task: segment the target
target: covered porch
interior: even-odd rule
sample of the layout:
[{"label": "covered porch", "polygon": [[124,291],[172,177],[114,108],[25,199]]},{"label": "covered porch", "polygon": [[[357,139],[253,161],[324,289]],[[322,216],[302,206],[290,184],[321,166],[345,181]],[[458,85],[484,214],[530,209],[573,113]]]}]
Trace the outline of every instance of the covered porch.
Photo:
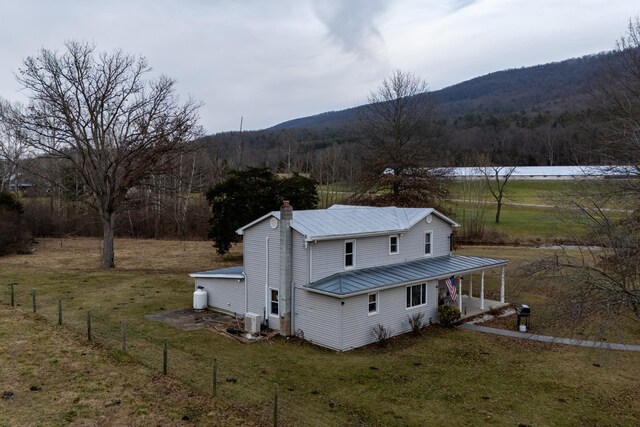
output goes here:
[{"label": "covered porch", "polygon": [[[465,274],[454,274],[455,280],[456,300],[452,301],[451,292],[447,284],[439,282],[440,298],[439,305],[448,304],[455,305],[459,310],[461,314],[461,319],[473,317],[487,312],[493,309],[503,308],[509,304],[505,300],[505,265],[498,266],[499,270],[499,299],[495,299],[497,295],[495,289],[489,293],[494,299],[490,299],[486,297],[485,288],[485,272],[493,270],[497,267],[493,265],[480,267]],[[475,290],[474,287],[474,279],[475,281]]]}]

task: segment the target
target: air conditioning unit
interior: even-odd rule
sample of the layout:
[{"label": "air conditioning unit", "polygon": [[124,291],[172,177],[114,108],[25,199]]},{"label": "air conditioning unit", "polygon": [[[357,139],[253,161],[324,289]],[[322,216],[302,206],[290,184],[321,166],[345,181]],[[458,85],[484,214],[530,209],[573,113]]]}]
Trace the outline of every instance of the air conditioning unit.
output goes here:
[{"label": "air conditioning unit", "polygon": [[259,333],[262,320],[262,316],[258,314],[249,312],[245,314],[244,321],[245,331],[246,331],[252,334]]}]

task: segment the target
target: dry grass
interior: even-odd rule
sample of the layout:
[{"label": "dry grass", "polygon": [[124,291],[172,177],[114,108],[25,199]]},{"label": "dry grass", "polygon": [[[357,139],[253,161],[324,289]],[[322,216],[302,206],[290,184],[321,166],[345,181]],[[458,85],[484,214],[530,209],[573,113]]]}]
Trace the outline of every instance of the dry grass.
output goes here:
[{"label": "dry grass", "polygon": [[[528,342],[452,329],[427,328],[421,337],[408,335],[392,339],[386,348],[369,347],[339,354],[294,340],[276,339],[245,345],[208,330],[185,332],[143,318],[151,312],[189,307],[194,284],[186,273],[240,262],[237,247],[231,261],[217,258],[209,242],[140,241],[121,239],[116,242],[118,268],[112,271],[98,270],[99,240],[89,239],[43,239],[33,256],[0,257],[0,303],[7,304],[6,282],[17,281],[21,308],[0,310],[0,373],[4,388],[16,391],[16,400],[0,402],[0,425],[44,425],[72,423],[80,425],[176,425],[185,414],[196,424],[231,425],[249,420],[261,425],[269,425],[272,383],[280,384],[281,419],[284,425],[352,425],[356,416],[368,426],[401,425],[590,425],[634,425],[640,416],[639,387],[637,369],[640,353],[609,352]],[[88,308],[95,314],[95,335],[105,348],[117,348],[120,320],[128,323],[129,352],[150,370],[102,347],[87,346],[82,338]],[[473,247],[463,253],[512,259],[507,275],[507,296],[511,299],[512,279],[522,264],[537,254],[536,249]],[[220,362],[219,398],[215,402],[202,395],[210,388],[209,369],[213,356]],[[160,376],[162,337],[170,342],[170,375],[185,382],[173,381]],[[39,313],[47,322],[37,320],[30,312],[29,289],[38,288]],[[65,328],[55,327],[57,298],[65,299]],[[495,292],[498,275],[487,274],[487,288]],[[42,387],[42,391],[28,391],[32,385]],[[524,295],[535,295],[528,287]]]},{"label": "dry grass", "polygon": [[[137,271],[183,273],[205,270],[223,266],[241,264],[242,244],[235,245],[230,252],[221,259],[216,253],[210,241],[180,241],[118,238],[115,242],[115,252],[116,271]],[[42,238],[37,241],[34,254],[30,256],[10,256],[2,258],[1,265],[63,271],[99,271],[102,240],[91,238]]]},{"label": "dry grass", "polygon": [[120,354],[86,342],[64,328],[55,327],[39,318],[0,306],[0,377],[2,390],[14,392],[14,399],[0,399],[0,426],[63,425],[67,424],[101,426],[124,425],[253,425],[238,408],[233,409],[180,382],[152,371]]}]

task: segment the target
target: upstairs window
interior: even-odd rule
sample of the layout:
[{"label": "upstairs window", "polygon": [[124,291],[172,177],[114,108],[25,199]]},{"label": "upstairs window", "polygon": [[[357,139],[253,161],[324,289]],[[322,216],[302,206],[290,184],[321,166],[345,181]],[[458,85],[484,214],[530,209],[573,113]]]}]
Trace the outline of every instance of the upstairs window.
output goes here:
[{"label": "upstairs window", "polygon": [[279,313],[279,291],[276,289],[270,289],[270,314],[274,315],[278,315]]},{"label": "upstairs window", "polygon": [[433,248],[432,241],[432,232],[430,231],[425,233],[424,247],[424,251],[425,255],[431,255],[432,253]]},{"label": "upstairs window", "polygon": [[345,241],[345,247],[344,262],[345,268],[353,268],[355,265],[355,241],[353,240],[347,240],[349,241]]},{"label": "upstairs window", "polygon": [[398,254],[399,252],[399,239],[397,235],[393,235],[395,236],[389,236],[389,254]]}]

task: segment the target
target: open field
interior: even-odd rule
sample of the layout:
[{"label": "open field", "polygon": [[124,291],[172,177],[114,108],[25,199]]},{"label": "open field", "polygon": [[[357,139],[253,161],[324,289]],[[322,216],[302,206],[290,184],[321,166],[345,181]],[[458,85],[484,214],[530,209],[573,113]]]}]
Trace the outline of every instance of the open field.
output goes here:
[{"label": "open field", "polygon": [[[15,390],[17,399],[0,401],[0,425],[23,425],[35,419],[34,408],[43,408],[43,418],[30,424],[94,424],[112,414],[114,423],[130,415],[133,424],[179,424],[184,414],[199,425],[270,424],[273,383],[279,383],[281,425],[352,425],[356,417],[366,425],[458,425],[462,424],[535,425],[634,425],[640,415],[638,370],[640,354],[548,345],[431,326],[421,338],[409,335],[394,339],[388,348],[369,347],[345,353],[336,353],[293,340],[276,338],[246,345],[208,329],[186,332],[143,318],[149,313],[190,307],[193,285],[186,273],[240,262],[238,247],[225,261],[216,257],[209,242],[181,242],[120,239],[116,243],[116,271],[98,270],[98,239],[43,239],[34,255],[0,257],[0,305],[9,303],[6,283],[17,282],[17,309],[2,308],[0,312],[2,388]],[[533,258],[538,248],[473,248],[462,252],[512,259],[507,275],[507,297],[519,264]],[[219,363],[218,398],[210,399],[202,394],[210,390],[211,361],[215,356]],[[187,385],[193,387],[193,405],[175,397],[189,391],[170,393],[168,402],[161,399],[165,385],[173,390],[188,390]],[[94,335],[102,348],[86,344],[86,310],[92,311]],[[169,374],[175,381],[161,376],[163,337],[169,341]],[[120,321],[127,323],[127,355],[107,350],[119,348]],[[533,287],[520,284],[516,299],[542,300]],[[57,300],[61,298],[64,308],[63,329],[57,326]],[[31,289],[37,289],[38,315],[31,314]],[[496,292],[496,276],[488,276],[488,292]],[[122,402],[112,411],[103,406],[118,399]],[[37,392],[28,391],[33,384],[43,388]],[[29,405],[18,400],[26,394]],[[146,368],[131,360],[140,360]]]}]

